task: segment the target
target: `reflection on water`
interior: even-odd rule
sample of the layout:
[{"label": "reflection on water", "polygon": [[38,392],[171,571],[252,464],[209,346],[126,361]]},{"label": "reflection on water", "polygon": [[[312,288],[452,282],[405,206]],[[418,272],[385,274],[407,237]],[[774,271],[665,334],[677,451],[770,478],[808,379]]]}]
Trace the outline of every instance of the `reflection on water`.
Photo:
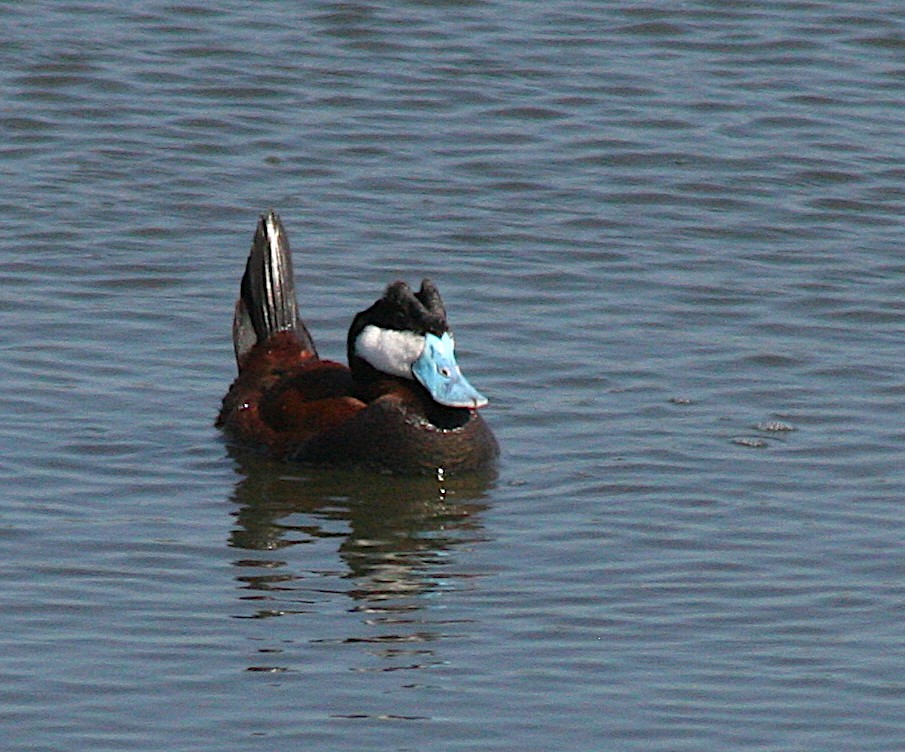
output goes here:
[{"label": "reflection on water", "polygon": [[[450,571],[450,550],[483,540],[480,518],[485,506],[483,500],[496,478],[491,475],[441,480],[429,478],[405,478],[289,465],[231,448],[240,478],[234,490],[236,525],[230,535],[229,546],[248,552],[234,562],[244,608],[238,618],[259,619],[278,616],[313,614],[340,591],[353,602],[349,612],[360,615],[353,626],[345,622],[343,643],[380,643],[387,658],[399,655],[393,645],[432,642],[439,638],[438,622],[419,614],[434,593],[472,575]],[[309,640],[335,639],[310,635]],[[250,667],[254,670],[278,670],[273,668]]]}]

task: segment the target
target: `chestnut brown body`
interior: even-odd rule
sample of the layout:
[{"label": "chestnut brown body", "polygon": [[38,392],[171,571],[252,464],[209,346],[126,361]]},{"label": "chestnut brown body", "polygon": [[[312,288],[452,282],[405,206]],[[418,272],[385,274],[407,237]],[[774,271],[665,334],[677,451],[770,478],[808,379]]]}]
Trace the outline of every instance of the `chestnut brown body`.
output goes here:
[{"label": "chestnut brown body", "polygon": [[[393,310],[394,321],[412,319],[412,329],[446,329],[446,316],[435,287],[431,286],[414,295],[403,283],[394,283],[381,301],[355,317],[349,340],[350,356],[356,368],[321,359],[297,311],[288,242],[278,218],[272,212],[259,222],[236,307],[234,342],[239,373],[225,397],[216,423],[232,439],[281,459],[364,466],[399,473],[427,473],[484,470],[496,460],[499,451],[496,439],[476,408],[439,405],[424,386],[413,379],[378,372],[355,356],[352,334],[376,316],[386,315],[387,300],[406,299],[405,315]],[[433,309],[419,313],[422,300]]]}]

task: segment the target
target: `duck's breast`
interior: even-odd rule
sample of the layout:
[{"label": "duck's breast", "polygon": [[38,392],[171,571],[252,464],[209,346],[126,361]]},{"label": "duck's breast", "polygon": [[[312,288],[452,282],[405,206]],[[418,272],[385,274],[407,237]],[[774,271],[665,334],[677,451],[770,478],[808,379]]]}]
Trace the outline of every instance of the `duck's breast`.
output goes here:
[{"label": "duck's breast", "polygon": [[441,427],[430,421],[418,402],[404,395],[394,393],[382,396],[354,414],[345,422],[290,449],[288,453],[292,458],[347,464],[358,464],[401,473],[434,473],[439,467],[448,470],[478,470],[492,465],[499,453],[498,444],[487,424],[476,410],[463,410],[460,419],[449,423],[452,427]]}]

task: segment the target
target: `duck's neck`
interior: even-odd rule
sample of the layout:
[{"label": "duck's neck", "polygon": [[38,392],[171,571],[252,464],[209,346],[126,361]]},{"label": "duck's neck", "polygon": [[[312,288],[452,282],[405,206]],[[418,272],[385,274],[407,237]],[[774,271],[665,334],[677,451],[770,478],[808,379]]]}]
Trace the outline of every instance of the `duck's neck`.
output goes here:
[{"label": "duck's neck", "polygon": [[430,398],[425,391],[427,405],[425,410],[428,420],[436,427],[449,430],[459,428],[467,424],[472,417],[472,410],[468,408],[454,407],[449,407],[441,405]]},{"label": "duck's neck", "polygon": [[454,429],[465,425],[471,419],[472,411],[468,408],[446,407],[434,401],[426,389],[416,381],[388,375],[379,372],[365,365],[366,369],[353,371],[353,388],[354,396],[368,403],[388,394],[395,394],[403,396],[412,409],[438,428],[445,429]]}]

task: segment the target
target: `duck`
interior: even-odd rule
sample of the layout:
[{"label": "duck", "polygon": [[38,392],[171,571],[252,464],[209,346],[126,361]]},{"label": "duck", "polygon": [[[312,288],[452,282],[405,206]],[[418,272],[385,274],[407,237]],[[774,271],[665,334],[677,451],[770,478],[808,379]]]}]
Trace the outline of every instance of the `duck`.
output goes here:
[{"label": "duck", "polygon": [[424,278],[416,292],[403,280],[391,282],[377,301],[353,317],[346,340],[347,365],[321,358],[299,312],[291,252],[286,231],[278,215],[272,209],[259,218],[234,310],[232,334],[238,374],[224,397],[215,423],[232,443],[255,449],[280,460],[369,468],[398,474],[438,474],[491,469],[499,456],[498,442],[480,412],[489,402],[462,374],[455,355],[455,342],[439,290],[430,279]]}]

